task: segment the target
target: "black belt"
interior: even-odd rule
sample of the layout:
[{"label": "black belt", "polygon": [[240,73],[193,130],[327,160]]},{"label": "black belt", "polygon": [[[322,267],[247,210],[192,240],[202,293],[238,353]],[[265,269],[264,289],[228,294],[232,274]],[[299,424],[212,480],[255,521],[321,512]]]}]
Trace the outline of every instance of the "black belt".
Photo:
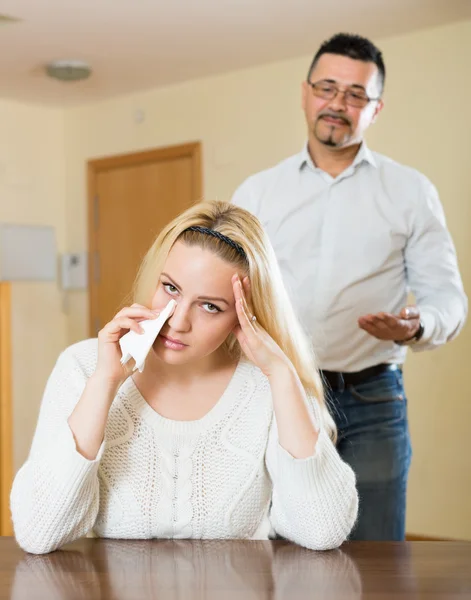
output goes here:
[{"label": "black belt", "polygon": [[343,391],[347,385],[357,385],[362,383],[371,378],[387,371],[391,371],[402,370],[401,365],[395,364],[387,364],[383,363],[355,372],[348,373],[346,372],[337,372],[325,370],[321,370],[320,373],[324,383],[324,386],[328,387],[333,391]]}]

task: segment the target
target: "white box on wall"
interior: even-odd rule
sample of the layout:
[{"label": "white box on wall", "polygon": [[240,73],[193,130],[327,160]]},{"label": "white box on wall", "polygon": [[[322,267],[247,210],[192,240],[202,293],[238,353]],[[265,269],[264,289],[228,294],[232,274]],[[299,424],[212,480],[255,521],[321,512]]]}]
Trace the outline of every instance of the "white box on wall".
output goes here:
[{"label": "white box on wall", "polygon": [[83,290],[87,289],[88,283],[88,257],[87,252],[82,252],[80,253],[66,253],[61,256],[61,281],[62,289],[67,290]]}]

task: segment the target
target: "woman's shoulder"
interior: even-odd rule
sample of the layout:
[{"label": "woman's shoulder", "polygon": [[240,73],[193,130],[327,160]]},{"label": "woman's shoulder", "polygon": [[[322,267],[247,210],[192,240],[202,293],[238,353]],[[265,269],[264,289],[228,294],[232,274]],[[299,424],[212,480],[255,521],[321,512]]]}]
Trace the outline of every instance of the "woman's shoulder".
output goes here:
[{"label": "woman's shoulder", "polygon": [[69,369],[79,369],[87,378],[91,376],[95,370],[97,361],[98,347],[98,342],[97,338],[90,338],[76,343],[66,348],[60,355],[56,366]]},{"label": "woman's shoulder", "polygon": [[271,396],[271,391],[268,378],[263,373],[256,365],[246,358],[245,357],[240,359],[239,368],[242,379],[246,385],[250,385],[254,390],[257,393],[264,395]]}]

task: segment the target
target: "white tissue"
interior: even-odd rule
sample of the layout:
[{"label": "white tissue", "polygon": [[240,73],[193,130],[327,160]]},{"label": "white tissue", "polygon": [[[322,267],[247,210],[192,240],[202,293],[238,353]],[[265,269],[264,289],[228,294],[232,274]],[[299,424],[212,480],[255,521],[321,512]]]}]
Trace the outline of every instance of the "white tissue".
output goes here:
[{"label": "white tissue", "polygon": [[163,310],[160,314],[158,318],[143,321],[139,323],[144,330],[144,334],[139,334],[132,330],[123,336],[119,341],[122,353],[121,364],[125,365],[132,357],[135,361],[135,366],[133,371],[138,370],[142,373],[146,358],[157,336],[165,323],[171,316],[176,305],[176,301],[172,299]]}]

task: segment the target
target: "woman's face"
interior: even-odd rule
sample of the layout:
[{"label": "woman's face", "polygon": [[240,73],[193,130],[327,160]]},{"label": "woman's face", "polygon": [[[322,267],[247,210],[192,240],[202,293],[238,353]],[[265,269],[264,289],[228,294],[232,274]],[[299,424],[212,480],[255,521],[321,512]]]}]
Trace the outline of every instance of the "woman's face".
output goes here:
[{"label": "woman's face", "polygon": [[231,277],[238,271],[235,266],[223,260],[210,251],[196,246],[189,246],[179,241],[174,244],[165,263],[152,303],[152,310],[162,310],[172,298],[177,302],[174,312],[164,325],[153,346],[155,354],[167,364],[182,364],[202,359],[217,350],[237,324],[237,317]]}]

